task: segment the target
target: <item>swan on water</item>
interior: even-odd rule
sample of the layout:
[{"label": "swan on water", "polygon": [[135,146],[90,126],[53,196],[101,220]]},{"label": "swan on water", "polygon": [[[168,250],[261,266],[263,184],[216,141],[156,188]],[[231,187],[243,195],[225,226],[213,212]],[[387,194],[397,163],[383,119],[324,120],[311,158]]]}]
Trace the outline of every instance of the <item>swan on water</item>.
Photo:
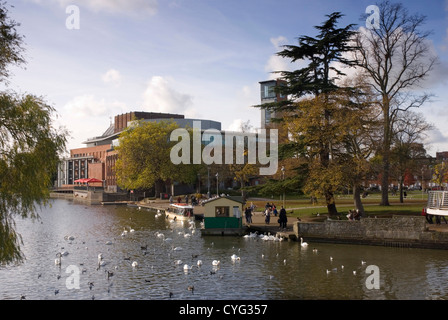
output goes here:
[{"label": "swan on water", "polygon": [[232,261],[235,261],[240,260],[240,257],[235,254],[234,253],[231,257]]},{"label": "swan on water", "polygon": [[219,266],[220,265],[220,261],[218,260],[213,260],[212,263],[213,266]]},{"label": "swan on water", "polygon": [[303,247],[307,247],[308,245],[308,243],[303,241],[303,239],[301,236],[301,246]]},{"label": "swan on water", "polygon": [[55,265],[59,265],[60,267],[61,263],[61,257],[62,257],[61,253],[58,252],[56,255],[57,258],[55,260]]},{"label": "swan on water", "polygon": [[192,266],[187,265],[189,264],[184,264],[183,269],[183,270],[187,272],[188,271],[192,269],[194,267]]},{"label": "swan on water", "polygon": [[137,261],[133,261],[131,265],[133,266],[131,267],[137,267],[138,265]]},{"label": "swan on water", "polygon": [[202,266],[202,260],[198,260],[197,263],[198,268],[199,267]]}]

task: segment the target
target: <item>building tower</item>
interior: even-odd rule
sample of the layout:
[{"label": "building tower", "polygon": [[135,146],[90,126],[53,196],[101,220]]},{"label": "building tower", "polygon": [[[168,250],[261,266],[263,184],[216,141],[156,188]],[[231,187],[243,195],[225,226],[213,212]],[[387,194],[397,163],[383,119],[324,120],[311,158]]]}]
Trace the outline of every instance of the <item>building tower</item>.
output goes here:
[{"label": "building tower", "polygon": [[[278,86],[286,85],[286,82],[284,80],[276,79],[274,80],[269,80],[260,82],[261,104],[277,102],[286,100],[286,96],[276,92],[275,88]],[[272,123],[272,119],[281,117],[281,115],[277,112],[272,111],[267,109],[261,109],[261,129],[277,128],[277,123]]]}]

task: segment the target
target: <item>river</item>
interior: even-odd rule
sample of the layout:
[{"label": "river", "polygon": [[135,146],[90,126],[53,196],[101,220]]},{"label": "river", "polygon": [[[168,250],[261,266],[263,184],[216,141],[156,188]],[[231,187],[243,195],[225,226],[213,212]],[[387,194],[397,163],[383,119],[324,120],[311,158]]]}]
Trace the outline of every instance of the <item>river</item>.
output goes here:
[{"label": "river", "polygon": [[[17,218],[16,227],[23,239],[22,249],[27,259],[21,264],[0,267],[0,299],[4,300],[25,298],[29,300],[140,300],[144,299],[159,300],[179,299],[186,300],[221,300],[230,299],[259,300],[338,299],[372,300],[393,299],[403,300],[448,299],[448,252],[444,250],[434,250],[312,243],[303,249],[299,242],[283,241],[266,241],[259,238],[201,236],[199,222],[193,223],[171,222],[151,211],[123,206],[89,205],[62,199],[54,199],[51,206],[40,209],[40,220],[34,220]],[[58,253],[63,253],[60,266],[54,263]],[[220,261],[219,266],[212,266],[213,260]],[[197,266],[197,260],[202,260],[202,266]],[[234,254],[240,259],[231,259]],[[134,260],[139,265],[132,267]]]}]

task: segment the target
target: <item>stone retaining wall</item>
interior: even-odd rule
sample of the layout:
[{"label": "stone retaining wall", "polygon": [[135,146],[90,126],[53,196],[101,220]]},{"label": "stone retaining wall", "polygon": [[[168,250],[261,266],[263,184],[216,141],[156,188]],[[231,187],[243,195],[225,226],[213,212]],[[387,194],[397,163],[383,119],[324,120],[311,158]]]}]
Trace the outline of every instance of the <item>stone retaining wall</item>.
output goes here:
[{"label": "stone retaining wall", "polygon": [[327,220],[324,222],[316,223],[296,222],[294,225],[294,232],[297,237],[312,238],[319,241],[362,244],[383,245],[389,245],[400,244],[400,246],[448,249],[448,233],[431,231],[428,231],[425,218],[422,216],[394,216],[391,218],[367,218],[360,221],[332,220]]}]

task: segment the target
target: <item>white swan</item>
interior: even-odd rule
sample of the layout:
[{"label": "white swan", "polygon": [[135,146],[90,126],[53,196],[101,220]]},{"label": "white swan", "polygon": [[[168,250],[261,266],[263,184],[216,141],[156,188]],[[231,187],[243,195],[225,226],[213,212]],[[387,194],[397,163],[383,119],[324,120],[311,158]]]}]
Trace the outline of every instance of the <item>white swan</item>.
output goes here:
[{"label": "white swan", "polygon": [[178,265],[182,264],[182,260],[177,260],[176,259],[175,264]]},{"label": "white swan", "polygon": [[198,260],[197,263],[198,268],[199,267],[202,266],[203,262],[202,264],[202,260]]},{"label": "white swan", "polygon": [[183,270],[187,272],[188,271],[192,269],[194,267],[192,266],[187,265],[189,264],[184,264],[183,269]]},{"label": "white swan", "polygon": [[236,254],[233,254],[231,257],[232,261],[235,261],[240,260],[240,256],[239,258]]},{"label": "white swan", "polygon": [[220,261],[218,260],[213,260],[212,263],[213,266],[219,266],[220,265]]},{"label": "white swan", "polygon": [[303,241],[303,239],[301,236],[301,246],[303,247],[307,247],[308,245],[308,243]]},{"label": "white swan", "polygon": [[55,265],[59,265],[60,267],[61,263],[61,257],[62,257],[61,253],[58,252],[56,255],[57,257],[55,260]]},{"label": "white swan", "polygon": [[138,266],[138,262],[137,261],[133,261],[131,265],[133,266],[131,267],[137,267]]}]

